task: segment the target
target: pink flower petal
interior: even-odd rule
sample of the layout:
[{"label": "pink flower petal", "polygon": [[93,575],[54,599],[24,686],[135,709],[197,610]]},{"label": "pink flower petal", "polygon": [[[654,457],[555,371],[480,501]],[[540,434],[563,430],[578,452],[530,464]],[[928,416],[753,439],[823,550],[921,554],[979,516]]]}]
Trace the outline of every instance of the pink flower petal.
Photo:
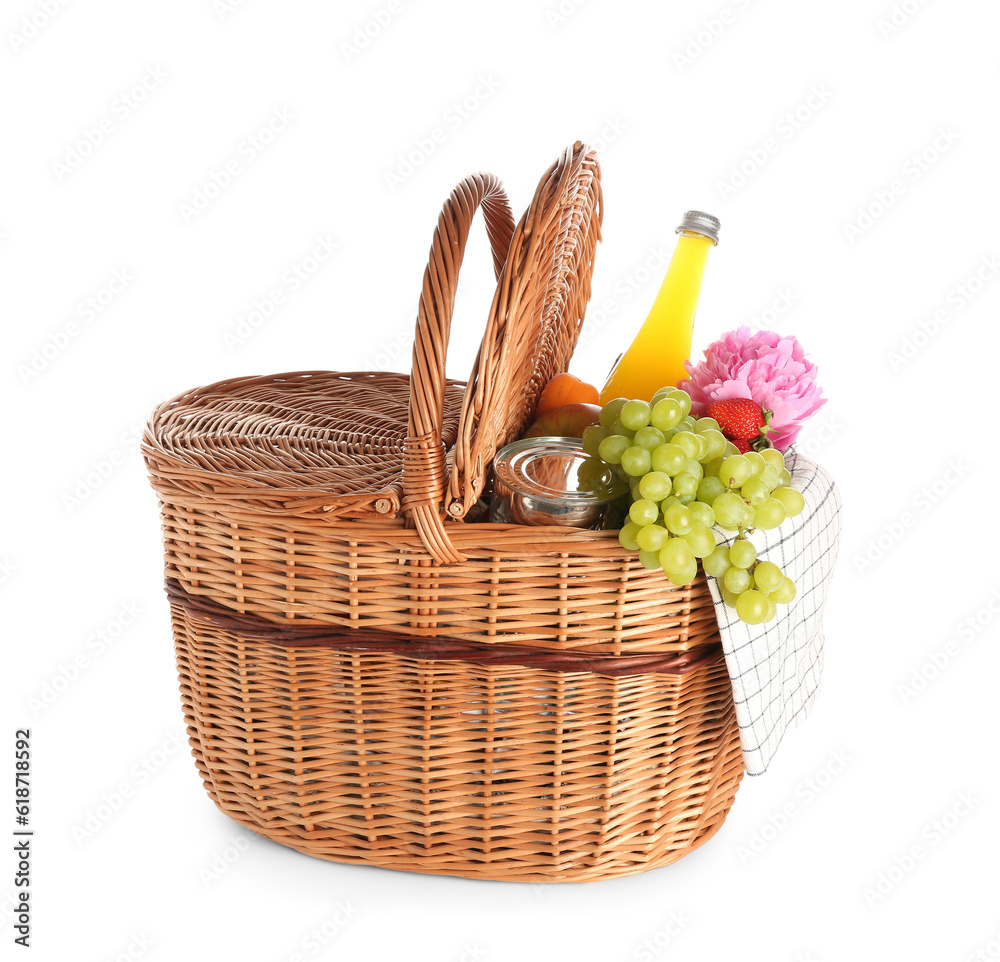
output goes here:
[{"label": "pink flower petal", "polygon": [[691,376],[680,384],[692,397],[692,412],[701,417],[711,401],[739,397],[750,398],[773,412],[773,441],[780,451],[786,449],[798,435],[802,422],[827,402],[815,380],[816,369],[794,336],[783,336],[771,331],[752,332],[746,325],[724,335],[706,349],[704,361],[684,365]]}]

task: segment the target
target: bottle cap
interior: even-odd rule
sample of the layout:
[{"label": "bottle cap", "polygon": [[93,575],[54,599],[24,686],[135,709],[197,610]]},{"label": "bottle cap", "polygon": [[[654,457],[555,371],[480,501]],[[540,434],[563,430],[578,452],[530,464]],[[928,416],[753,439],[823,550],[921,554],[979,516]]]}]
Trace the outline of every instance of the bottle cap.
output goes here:
[{"label": "bottle cap", "polygon": [[682,223],[676,228],[676,233],[685,232],[701,234],[711,239],[714,245],[718,244],[719,239],[718,232],[720,228],[720,220],[712,215],[701,211],[689,210],[683,216]]}]

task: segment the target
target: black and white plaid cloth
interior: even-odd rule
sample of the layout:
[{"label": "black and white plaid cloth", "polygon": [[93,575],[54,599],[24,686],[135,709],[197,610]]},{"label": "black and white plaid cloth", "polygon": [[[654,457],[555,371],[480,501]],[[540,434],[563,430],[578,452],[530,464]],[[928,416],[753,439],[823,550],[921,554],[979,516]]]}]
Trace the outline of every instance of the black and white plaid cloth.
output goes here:
[{"label": "black and white plaid cloth", "polygon": [[[838,550],[841,524],[841,500],[832,478],[823,468],[801,454],[788,453],[785,460],[795,488],[802,492],[806,504],[802,513],[770,531],[757,531],[750,537],[761,559],[773,561],[797,584],[797,596],[790,605],[779,605],[776,618],[767,625],[749,626],[739,621],[734,610],[724,605],[716,578],[708,578],[715,604],[720,633],[731,680],[745,766],[749,775],[763,774],[787,730],[796,726],[806,717],[817,692],[822,672],[824,640],[822,614]],[[731,544],[732,538],[718,540]]]}]

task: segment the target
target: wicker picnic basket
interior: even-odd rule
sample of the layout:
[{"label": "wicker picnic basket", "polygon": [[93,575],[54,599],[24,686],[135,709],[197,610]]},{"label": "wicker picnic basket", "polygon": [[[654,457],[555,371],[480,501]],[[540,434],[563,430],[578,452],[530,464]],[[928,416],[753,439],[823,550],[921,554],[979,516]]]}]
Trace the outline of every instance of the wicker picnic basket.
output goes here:
[{"label": "wicker picnic basket", "polygon": [[[567,367],[583,320],[602,214],[599,169],[594,153],[577,142],[547,170],[527,211],[516,228],[503,189],[492,175],[473,175],[455,189],[440,215],[421,292],[411,374],[305,372],[235,379],[190,391],[156,408],[144,436],[144,456],[162,507],[167,581],[183,704],[192,750],[206,789],[221,810],[252,831],[314,856],[419,872],[522,881],[586,881],[630,874],[675,861],[720,829],[743,773],[737,726],[711,598],[704,577],[678,588],[619,547],[615,532],[489,524],[479,519],[494,452],[524,431],[548,377]],[[468,385],[446,380],[445,359],[455,292],[469,227],[478,208],[483,211],[498,280],[483,341]]]}]

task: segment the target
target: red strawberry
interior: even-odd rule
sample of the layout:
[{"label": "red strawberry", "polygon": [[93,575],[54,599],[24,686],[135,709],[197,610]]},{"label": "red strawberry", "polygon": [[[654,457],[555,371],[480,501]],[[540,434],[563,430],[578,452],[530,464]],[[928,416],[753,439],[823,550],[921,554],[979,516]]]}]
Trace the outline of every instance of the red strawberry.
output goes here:
[{"label": "red strawberry", "polygon": [[[769,430],[771,411],[762,411],[761,406],[751,399],[740,397],[711,402],[706,412],[719,423],[722,433],[742,451],[748,450],[755,445],[750,442],[766,442],[766,436]],[[740,441],[748,443],[746,449],[741,445]]]},{"label": "red strawberry", "polygon": [[746,453],[752,449],[749,442],[740,438],[732,439],[731,440],[740,453]]}]

